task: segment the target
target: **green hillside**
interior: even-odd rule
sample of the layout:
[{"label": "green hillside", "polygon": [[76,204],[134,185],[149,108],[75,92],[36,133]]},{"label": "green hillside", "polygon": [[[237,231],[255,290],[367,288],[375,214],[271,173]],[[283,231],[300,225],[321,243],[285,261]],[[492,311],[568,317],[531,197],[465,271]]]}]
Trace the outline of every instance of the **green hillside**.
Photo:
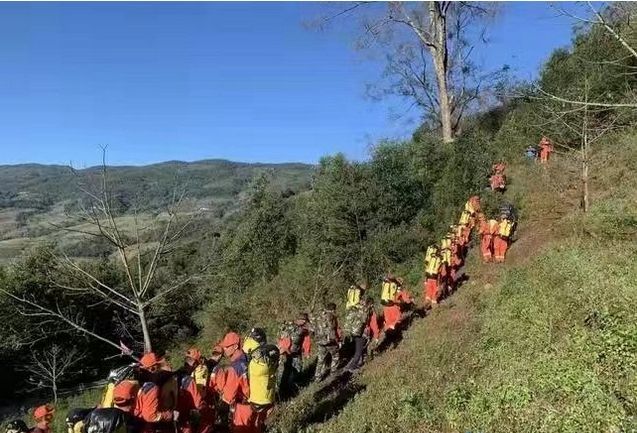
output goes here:
[{"label": "green hillside", "polygon": [[[198,211],[212,224],[217,224],[240,207],[240,199],[253,180],[261,173],[269,173],[276,188],[296,192],[309,188],[312,166],[298,163],[280,164],[254,164],[217,160],[189,162],[172,161],[145,166],[118,166],[108,167],[112,193],[121,208],[121,224],[128,224],[134,208],[148,223],[168,205],[175,191],[184,192],[193,211]],[[74,171],[69,167],[49,165],[25,164],[0,166],[0,261],[15,258],[30,247],[47,242],[56,242],[64,244],[70,254],[77,256],[93,256],[100,251],[82,240],[80,236],[56,229],[52,224],[63,225],[74,228],[73,212],[79,197],[84,196],[79,187],[98,183],[102,168],[95,167]]]}]

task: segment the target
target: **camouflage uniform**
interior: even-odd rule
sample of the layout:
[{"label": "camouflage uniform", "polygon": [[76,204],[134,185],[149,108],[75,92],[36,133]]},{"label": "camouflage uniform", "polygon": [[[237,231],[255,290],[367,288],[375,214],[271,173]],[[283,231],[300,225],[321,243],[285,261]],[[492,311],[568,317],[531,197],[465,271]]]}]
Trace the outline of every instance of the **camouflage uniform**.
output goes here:
[{"label": "camouflage uniform", "polygon": [[[313,330],[317,344],[317,364],[314,379],[317,381],[322,380],[328,374],[335,371],[337,369],[340,359],[337,330],[338,326],[337,317],[333,311],[325,310],[316,319],[312,321],[313,325]],[[330,366],[326,365],[331,358]]]},{"label": "camouflage uniform", "polygon": [[365,333],[372,311],[370,307],[362,303],[358,303],[350,308],[347,313],[344,326],[345,332],[348,339],[348,344],[352,357],[345,369],[349,371],[353,371],[362,365],[365,351],[369,338]]},{"label": "camouflage uniform", "polygon": [[286,322],[283,326],[281,332],[281,337],[289,338],[291,343],[290,352],[281,358],[282,366],[279,370],[279,387],[284,398],[293,395],[297,390],[297,381],[299,376],[303,369],[302,344],[304,336],[307,331],[303,326],[290,322]]}]

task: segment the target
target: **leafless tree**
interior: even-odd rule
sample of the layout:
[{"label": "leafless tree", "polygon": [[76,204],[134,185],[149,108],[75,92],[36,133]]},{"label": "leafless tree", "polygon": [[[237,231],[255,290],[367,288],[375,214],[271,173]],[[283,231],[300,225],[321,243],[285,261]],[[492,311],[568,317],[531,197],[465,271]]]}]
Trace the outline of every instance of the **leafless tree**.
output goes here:
[{"label": "leafless tree", "polygon": [[[600,27],[620,44],[626,51],[630,59],[637,60],[637,31],[633,23],[637,17],[637,8],[633,2],[619,3],[614,3],[601,10],[595,7],[592,2],[586,1],[589,16],[580,15],[572,12],[561,6],[554,6],[560,15],[565,16],[580,24],[589,28]],[[637,108],[637,103],[631,102],[616,103],[570,97],[554,94],[538,86],[537,90],[541,93],[542,97],[551,99],[556,102],[577,106],[585,106],[593,108]],[[632,67],[621,61],[611,59],[606,63],[626,69],[625,74],[637,74],[637,68]]]},{"label": "leafless tree", "polygon": [[616,131],[627,126],[622,120],[625,113],[621,110],[592,106],[587,103],[590,99],[590,85],[585,77],[581,91],[583,104],[573,105],[559,101],[545,96],[538,105],[541,109],[539,116],[546,120],[540,125],[543,131],[552,127],[557,131],[561,131],[561,136],[566,138],[562,142],[558,141],[554,143],[565,150],[564,154],[576,158],[580,164],[581,194],[581,207],[584,213],[590,210],[590,173],[592,166],[592,146],[599,140],[608,134]]},{"label": "leafless tree", "polygon": [[41,389],[43,388],[51,390],[54,402],[57,402],[59,385],[62,380],[72,375],[77,373],[76,367],[86,356],[76,349],[64,350],[59,346],[55,344],[41,351],[34,351],[24,365],[19,367],[29,375],[26,381],[36,389]]},{"label": "leafless tree", "polygon": [[[461,127],[462,121],[470,107],[479,100],[486,87],[496,81],[499,72],[481,74],[470,58],[477,42],[474,34],[484,41],[484,32],[489,18],[495,15],[495,7],[488,3],[455,2],[447,1],[431,2],[396,2],[371,4],[360,2],[324,19],[324,23],[339,18],[359,14],[363,30],[358,45],[362,47],[376,45],[383,46],[387,59],[386,77],[389,81],[377,94],[381,95],[390,94],[407,98],[414,105],[423,110],[425,118],[430,120],[434,126],[439,127],[444,142],[453,142]],[[375,9],[370,14],[364,14],[363,9]]]},{"label": "leafless tree", "polygon": [[[58,228],[105,241],[113,248],[116,262],[125,275],[125,283],[120,287],[109,284],[93,272],[82,261],[76,260],[63,253],[53,253],[65,277],[64,282],[54,276],[51,284],[71,295],[75,294],[90,295],[98,303],[106,303],[132,315],[137,318],[142,334],[144,351],[152,351],[152,343],[147,316],[149,309],[169,294],[183,287],[197,278],[206,266],[197,272],[160,286],[156,282],[157,271],[168,256],[174,253],[196,214],[187,214],[180,209],[185,194],[175,194],[164,216],[145,226],[140,221],[136,211],[133,216],[132,228],[124,227],[118,219],[105,158],[104,148],[102,167],[97,188],[93,188],[83,183],[78,187],[86,201],[80,205],[79,218],[83,225],[69,227],[57,225]],[[20,312],[25,315],[40,317],[44,320],[60,321],[72,330],[88,335],[130,355],[126,347],[119,342],[112,341],[96,332],[83,314],[58,303],[53,307],[24,296],[18,296],[1,288],[0,291],[15,300],[21,307]]]}]

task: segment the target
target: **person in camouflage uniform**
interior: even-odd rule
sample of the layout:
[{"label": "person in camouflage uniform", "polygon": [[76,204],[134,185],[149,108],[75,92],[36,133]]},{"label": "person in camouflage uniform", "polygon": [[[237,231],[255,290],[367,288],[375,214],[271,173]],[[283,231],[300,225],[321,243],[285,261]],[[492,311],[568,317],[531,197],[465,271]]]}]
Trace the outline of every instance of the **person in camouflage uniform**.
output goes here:
[{"label": "person in camouflage uniform", "polygon": [[317,364],[314,379],[317,382],[321,381],[331,372],[336,371],[340,360],[340,353],[339,355],[340,343],[338,321],[335,311],[337,306],[333,303],[328,303],[321,314],[316,319],[312,321],[312,328],[317,346]]},{"label": "person in camouflage uniform", "polygon": [[299,376],[303,369],[303,357],[309,356],[310,347],[309,334],[309,319],[307,314],[303,313],[294,322],[288,321],[282,325],[279,341],[279,348],[282,355],[281,360],[282,368],[280,368],[279,387],[281,398],[287,398],[294,395],[298,390],[297,382]]},{"label": "person in camouflage uniform", "polygon": [[345,368],[346,371],[352,372],[362,366],[364,358],[365,350],[371,338],[378,338],[379,332],[376,315],[373,306],[373,298],[367,297],[348,310],[345,320],[345,333],[348,339],[349,344],[353,347],[353,355],[350,361]]}]

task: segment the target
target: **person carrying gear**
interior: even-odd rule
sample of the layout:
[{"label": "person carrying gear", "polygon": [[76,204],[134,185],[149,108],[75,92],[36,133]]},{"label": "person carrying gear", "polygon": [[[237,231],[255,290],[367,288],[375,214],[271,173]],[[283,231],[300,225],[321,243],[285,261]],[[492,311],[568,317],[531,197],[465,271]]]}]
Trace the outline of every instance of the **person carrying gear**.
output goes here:
[{"label": "person carrying gear", "polygon": [[195,433],[199,431],[201,412],[205,408],[205,403],[194,378],[188,374],[183,373],[178,376],[178,395],[176,408],[180,415],[177,423],[177,427],[180,433]]},{"label": "person carrying gear", "polygon": [[554,149],[552,142],[545,136],[543,136],[539,144],[540,152],[540,162],[545,165],[548,161],[551,153],[553,153]]},{"label": "person carrying gear", "polygon": [[241,337],[236,332],[228,332],[217,346],[222,349],[222,356],[228,359],[229,365],[223,369],[219,364],[212,371],[208,387],[219,394],[222,402],[228,406],[231,414],[230,425],[230,431],[234,433],[252,432],[254,415],[251,405],[247,401],[250,391],[248,377],[248,358],[241,348]]},{"label": "person carrying gear", "polygon": [[311,342],[309,328],[309,318],[307,313],[303,313],[293,322],[285,322],[282,327],[278,344],[279,349],[282,356],[282,364],[279,389],[284,399],[291,396],[298,391],[297,381],[303,369],[303,358],[308,358],[311,350]]},{"label": "person carrying gear", "polygon": [[363,284],[358,284],[350,286],[348,290],[347,295],[346,310],[358,304],[365,294],[367,290],[367,283],[361,283]]},{"label": "person carrying gear", "polygon": [[536,146],[530,145],[525,149],[525,155],[526,157],[535,161],[537,158],[537,154],[538,154]]},{"label": "person carrying gear", "polygon": [[492,251],[492,237],[491,230],[489,227],[489,223],[483,213],[479,213],[478,216],[478,233],[480,237],[480,248],[483,261],[486,263],[491,261],[493,256]]},{"label": "person carrying gear", "polygon": [[201,398],[201,405],[197,408],[198,412],[196,415],[197,433],[210,433],[214,426],[215,421],[214,402],[213,395],[208,395],[209,370],[207,362],[197,348],[190,348],[185,355],[184,365],[181,370],[187,375],[191,376],[197,388],[198,393]]},{"label": "person carrying gear", "polygon": [[402,321],[403,317],[403,313],[407,308],[413,304],[413,300],[409,292],[404,289],[404,282],[402,278],[399,277],[395,279],[396,289],[394,296],[390,305],[384,307],[384,332],[391,332],[398,328]]},{"label": "person carrying gear", "polygon": [[503,214],[500,217],[498,224],[497,233],[493,239],[495,262],[500,263],[504,262],[510,239],[513,231],[514,223],[507,215]]},{"label": "person carrying gear", "polygon": [[55,412],[55,407],[51,404],[45,404],[35,408],[33,415],[36,425],[29,431],[32,433],[51,433],[51,426]]},{"label": "person carrying gear", "polygon": [[506,166],[504,162],[500,161],[492,165],[492,173],[495,174],[503,174],[505,170]]},{"label": "person carrying gear", "polygon": [[385,306],[386,305],[392,305],[395,295],[397,291],[397,286],[396,281],[394,277],[391,273],[387,273],[389,274],[383,278],[381,289],[381,304]]},{"label": "person carrying gear", "polygon": [[340,331],[336,314],[336,305],[333,303],[328,303],[323,311],[316,319],[312,321],[312,328],[317,346],[317,364],[314,379],[316,382],[320,382],[331,373],[334,373],[338,367],[340,356],[339,352],[341,339]]},{"label": "person carrying gear", "polygon": [[267,343],[265,331],[260,328],[253,328],[249,336],[244,339],[243,350],[248,359],[248,368],[247,373],[249,388],[249,394],[247,400],[251,407],[253,416],[250,421],[250,427],[244,431],[259,433],[265,431],[265,422],[274,405],[276,397],[277,371],[279,366],[280,354],[278,347]]},{"label": "person carrying gear", "polygon": [[499,173],[495,172],[497,173],[492,174],[489,179],[490,187],[492,191],[499,192],[503,193],[506,189],[506,178],[504,174],[503,173]]},{"label": "person carrying gear", "polygon": [[442,258],[440,254],[440,250],[436,245],[432,245],[427,248],[425,256],[424,266],[425,268],[425,277],[423,299],[424,297],[425,302],[435,306],[438,302],[439,292],[439,288],[438,284],[439,280],[439,275],[441,271],[442,262]]},{"label": "person carrying gear", "polygon": [[471,196],[465,204],[464,210],[468,211],[469,212],[471,216],[473,216],[478,212],[480,212],[481,208],[480,198],[479,197],[474,195],[475,196]]},{"label": "person carrying gear", "polygon": [[371,338],[378,340],[379,336],[379,331],[377,319],[373,306],[373,300],[370,296],[366,298],[359,300],[359,303],[353,306],[347,311],[344,324],[345,334],[347,339],[354,349],[352,358],[344,369],[349,372],[353,372],[362,366],[367,345]]},{"label": "person carrying gear", "polygon": [[456,236],[452,241],[451,248],[451,262],[449,266],[449,271],[448,289],[447,296],[457,289],[459,278],[459,271],[462,267],[464,263],[464,247],[458,243]]},{"label": "person carrying gear", "polygon": [[444,293],[445,295],[449,290],[451,280],[453,257],[452,248],[454,241],[454,237],[453,233],[449,233],[440,241],[441,249],[440,247],[441,269],[438,275],[438,284],[439,288],[438,297],[438,302]]},{"label": "person carrying gear", "polygon": [[143,380],[135,402],[135,406],[133,412],[134,416],[138,418],[142,425],[141,429],[142,433],[154,433],[158,431],[169,431],[174,429],[174,423],[178,421],[179,417],[179,412],[172,407],[167,406],[167,399],[162,395],[163,385],[166,381],[165,376],[162,371],[162,367],[163,359],[159,358],[155,353],[151,352],[143,355],[139,362],[140,366],[140,374]]}]

